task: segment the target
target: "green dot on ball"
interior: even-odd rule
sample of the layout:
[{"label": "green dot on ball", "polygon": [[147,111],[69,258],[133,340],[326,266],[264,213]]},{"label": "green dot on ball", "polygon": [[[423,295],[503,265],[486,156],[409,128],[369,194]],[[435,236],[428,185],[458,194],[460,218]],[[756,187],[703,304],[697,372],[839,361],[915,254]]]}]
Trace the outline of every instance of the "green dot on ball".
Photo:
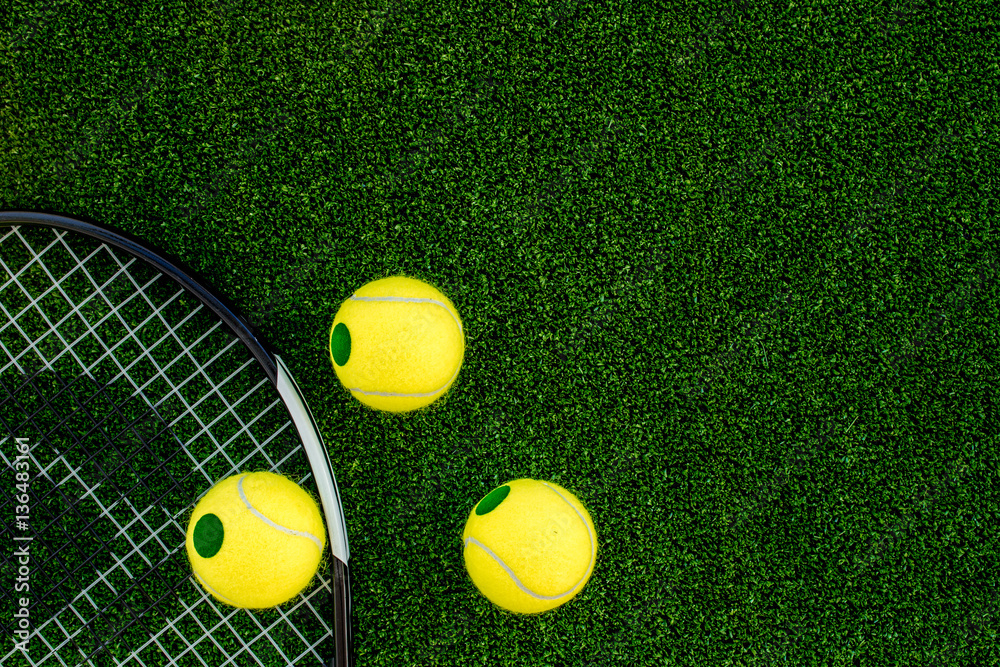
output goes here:
[{"label": "green dot on ball", "polygon": [[510,491],[510,486],[504,485],[494,490],[481,500],[475,509],[475,513],[480,516],[487,514],[497,507],[508,495]]},{"label": "green dot on ball", "polygon": [[193,532],[193,544],[196,551],[202,558],[210,558],[217,554],[222,547],[224,536],[224,529],[221,520],[215,514],[205,514],[198,521]]},{"label": "green dot on ball", "polygon": [[351,340],[350,333],[347,327],[344,323],[340,323],[334,328],[331,339],[331,353],[336,364],[343,367],[347,362],[350,356],[351,350]]}]

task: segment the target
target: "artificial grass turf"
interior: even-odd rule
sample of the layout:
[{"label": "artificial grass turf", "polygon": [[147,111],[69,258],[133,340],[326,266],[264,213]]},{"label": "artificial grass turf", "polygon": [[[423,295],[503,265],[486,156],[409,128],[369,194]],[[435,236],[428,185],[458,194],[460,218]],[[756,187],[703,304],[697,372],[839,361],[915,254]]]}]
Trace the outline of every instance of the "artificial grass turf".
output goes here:
[{"label": "artificial grass turf", "polygon": [[[85,216],[138,234],[184,259],[236,302],[284,355],[311,403],[335,463],[349,529],[359,664],[854,664],[959,665],[997,662],[997,366],[997,8],[983,1],[949,5],[808,2],[756,7],[695,5],[386,3],[368,9],[340,3],[16,3],[3,19],[0,206]],[[368,411],[339,387],[326,354],[326,332],[340,302],[369,280],[401,273],[431,281],[455,302],[467,331],[466,363],[449,397],[426,411],[402,417]],[[459,536],[470,507],[495,485],[522,476],[553,480],[578,495],[595,520],[601,545],[589,586],[567,606],[538,617],[514,617],[491,606],[464,576]]]}]

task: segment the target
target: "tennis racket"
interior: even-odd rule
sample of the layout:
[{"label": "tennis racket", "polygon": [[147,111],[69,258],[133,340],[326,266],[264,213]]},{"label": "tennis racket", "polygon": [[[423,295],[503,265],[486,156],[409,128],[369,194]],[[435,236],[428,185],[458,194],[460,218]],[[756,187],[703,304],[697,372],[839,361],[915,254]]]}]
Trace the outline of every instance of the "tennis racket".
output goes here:
[{"label": "tennis racket", "polygon": [[[353,665],[348,543],[340,497],[328,455],[311,412],[284,362],[266,347],[235,309],[177,262],[138,239],[103,226],[54,214],[0,211],[0,455],[3,465],[0,507],[6,552],[0,593],[8,632],[0,656],[3,665],[191,665],[196,666]],[[198,500],[219,480],[246,471],[267,470],[287,475],[320,497],[331,546],[312,585],[285,606],[263,611],[240,610],[218,602],[195,582],[185,550],[186,521]]]}]

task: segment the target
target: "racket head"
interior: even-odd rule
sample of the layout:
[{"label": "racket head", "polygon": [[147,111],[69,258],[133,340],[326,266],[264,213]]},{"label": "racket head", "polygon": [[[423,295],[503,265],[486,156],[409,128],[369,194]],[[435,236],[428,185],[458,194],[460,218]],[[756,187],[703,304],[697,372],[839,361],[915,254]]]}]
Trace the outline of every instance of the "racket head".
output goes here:
[{"label": "racket head", "polygon": [[[6,530],[31,549],[30,645],[29,664],[116,660],[116,664],[161,664],[165,657],[180,664],[353,664],[348,544],[342,506],[329,458],[307,403],[283,361],[267,347],[236,309],[181,263],[134,237],[92,222],[50,214],[0,211],[0,454],[7,470],[26,462],[30,478],[25,486],[29,519]],[[285,474],[320,498],[331,547],[313,584],[284,608],[261,611],[238,610],[216,601],[194,582],[184,548],[187,515],[215,482],[245,470],[268,470]],[[13,515],[20,504],[0,493],[0,510]],[[26,455],[17,452],[18,437],[26,442]]]}]

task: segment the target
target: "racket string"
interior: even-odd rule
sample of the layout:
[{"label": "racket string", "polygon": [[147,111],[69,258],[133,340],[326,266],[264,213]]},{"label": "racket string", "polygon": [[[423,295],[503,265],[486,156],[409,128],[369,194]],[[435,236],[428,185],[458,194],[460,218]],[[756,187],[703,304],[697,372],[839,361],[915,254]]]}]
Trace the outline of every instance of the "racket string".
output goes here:
[{"label": "racket string", "polygon": [[[213,483],[240,470],[254,469],[279,471],[308,486],[313,476],[286,408],[255,359],[221,321],[175,283],[134,258],[66,231],[15,228],[0,242],[0,384],[0,424],[6,433],[29,437],[32,470],[30,534],[35,548],[33,615],[37,645],[30,664],[84,664],[111,656],[121,665],[169,664],[320,664],[333,650],[329,570],[322,569],[317,584],[287,608],[262,612],[232,609],[215,601],[192,580],[184,546],[187,514]],[[8,445],[0,443],[0,457],[10,464]]]},{"label": "racket string", "polygon": [[[128,499],[134,488],[124,489],[118,488],[111,476],[116,470],[103,468],[97,459],[103,449],[91,452],[80,464],[72,465],[67,457],[73,450],[61,452],[43,472],[54,481],[51,491],[60,495],[66,513],[72,512],[99,545],[75,567],[70,570],[61,554],[75,544],[79,547],[82,534],[69,535],[62,526],[63,514],[55,515],[50,522],[38,532],[45,536],[52,528],[63,528],[63,542],[56,548],[47,540],[41,538],[40,543],[51,552],[48,560],[40,565],[43,569],[54,563],[60,566],[65,576],[53,582],[53,590],[62,590],[67,583],[81,591],[75,599],[63,599],[60,611],[71,608],[82,598],[89,600],[88,594],[93,586],[104,585],[118,595],[111,602],[112,606],[121,598],[136,590],[143,593],[142,578],[134,579],[129,574],[129,587],[116,592],[97,561],[99,556],[107,556],[115,560],[109,571],[121,568],[123,572],[127,572],[123,562],[117,559],[115,545],[105,540],[95,527],[99,520],[111,521],[117,535],[127,535],[125,528],[117,523],[113,511],[118,504],[127,505],[137,521],[143,521],[143,514]],[[98,498],[98,487],[105,481],[116,487],[114,493],[118,498],[113,506],[102,506]],[[128,604],[124,608],[133,618],[115,631],[112,640],[124,633],[149,611],[148,607],[137,613]],[[78,508],[86,498],[94,498],[100,514],[95,518],[82,515]],[[97,478],[101,480],[96,487],[90,487],[78,471],[92,464],[98,472]],[[119,468],[130,465],[133,457],[116,445],[114,438],[108,438],[103,448],[111,447],[121,456]],[[97,577],[89,587],[76,578],[75,574],[93,568]],[[54,479],[53,468],[61,464],[67,468],[66,476]],[[67,491],[71,479],[84,491],[69,495]],[[148,535],[156,536],[156,529],[144,522]],[[84,436],[97,431],[101,423],[91,416],[95,427]],[[130,551],[139,551],[140,546],[130,541]],[[157,569],[152,569],[145,576],[158,575]],[[87,437],[74,442],[74,450]],[[133,469],[136,479],[143,480],[138,471]],[[100,608],[91,601],[91,605],[96,611]],[[171,588],[176,589],[178,584],[174,583]],[[48,603],[43,597],[39,602]],[[69,386],[64,383],[63,392]],[[156,602],[149,598],[150,605]],[[48,497],[44,496],[40,500],[45,501]],[[89,401],[100,395],[95,394]]]}]

